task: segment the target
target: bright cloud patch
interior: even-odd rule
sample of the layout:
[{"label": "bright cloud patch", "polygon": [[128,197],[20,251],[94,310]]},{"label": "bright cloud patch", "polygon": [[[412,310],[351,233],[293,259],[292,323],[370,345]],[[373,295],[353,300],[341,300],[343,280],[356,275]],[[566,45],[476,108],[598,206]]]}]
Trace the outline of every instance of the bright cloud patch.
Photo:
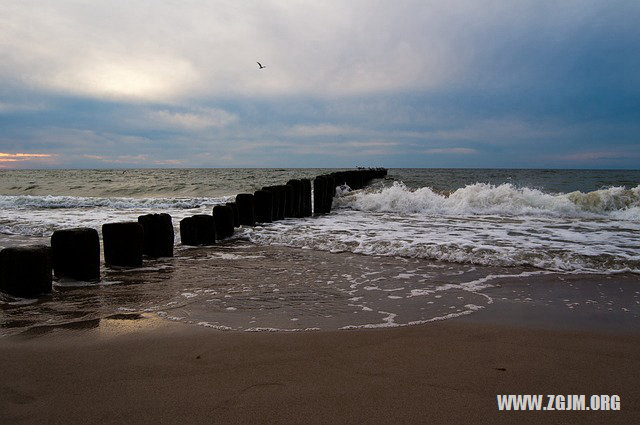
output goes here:
[{"label": "bright cloud patch", "polygon": [[156,58],[145,60],[140,60],[133,58],[119,58],[103,62],[99,61],[81,61],[71,64],[70,68],[60,69],[50,75],[40,75],[35,78],[41,85],[62,91],[85,95],[119,99],[163,100],[179,94],[183,87],[187,85],[193,79],[195,72],[187,61],[171,58]]}]

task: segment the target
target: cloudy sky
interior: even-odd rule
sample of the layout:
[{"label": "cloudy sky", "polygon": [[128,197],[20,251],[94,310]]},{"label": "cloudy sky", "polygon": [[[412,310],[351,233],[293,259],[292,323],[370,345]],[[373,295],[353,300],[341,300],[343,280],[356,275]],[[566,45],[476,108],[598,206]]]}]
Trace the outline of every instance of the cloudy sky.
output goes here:
[{"label": "cloudy sky", "polygon": [[[0,168],[236,167],[352,167],[358,165],[396,167],[640,168],[640,1],[521,0],[377,0],[322,1],[112,0],[1,0],[0,5]],[[267,66],[258,70],[257,60]]]}]

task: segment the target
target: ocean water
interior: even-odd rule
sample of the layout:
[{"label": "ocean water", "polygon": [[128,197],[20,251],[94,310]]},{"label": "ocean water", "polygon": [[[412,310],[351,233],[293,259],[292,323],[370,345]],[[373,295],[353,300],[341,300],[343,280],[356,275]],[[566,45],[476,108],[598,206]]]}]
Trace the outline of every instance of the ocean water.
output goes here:
[{"label": "ocean water", "polygon": [[[193,287],[176,277],[175,285],[137,303],[124,300],[131,281],[120,272],[104,271],[102,287],[119,295],[99,302],[107,308],[81,318],[127,313],[152,312],[160,316],[223,329],[284,329],[282,323],[295,319],[289,329],[318,329],[402,325],[473,313],[490,301],[481,291],[502,276],[526,276],[548,274],[585,274],[589,275],[640,274],[640,171],[586,170],[431,169],[390,169],[388,176],[359,191],[338,187],[331,214],[303,219],[289,219],[262,226],[238,229],[231,241],[212,249],[207,261],[227,262],[222,274],[232,275],[238,267],[228,263],[247,261],[264,266],[285,267],[295,252],[322,253],[325,263],[341,263],[344,270],[314,270],[310,257],[297,259],[313,273],[303,278],[293,274],[279,284],[294,286],[314,308],[306,310],[286,297],[269,298],[269,309],[263,304],[265,287],[282,291],[283,287],[260,286],[260,268],[245,271],[253,283],[237,286],[204,281],[197,276],[196,257],[202,258],[201,249],[191,250],[180,245],[178,226],[180,219],[197,213],[210,213],[214,205],[234,200],[234,195],[297,178],[309,178],[335,170],[319,169],[143,169],[135,170],[0,170],[0,247],[47,242],[55,229],[83,226],[99,229],[104,222],[135,220],[141,214],[167,211],[174,219],[178,258],[145,266],[157,275],[140,277],[141,271],[133,272],[138,282],[166,281],[167,271],[191,266],[190,279],[200,283]],[[79,297],[69,297],[69,284],[56,282],[53,298],[31,303],[2,295],[0,302],[4,314],[0,326],[13,329],[64,321],[56,312],[69,310],[68,300],[84,300],[81,288]],[[442,288],[450,290],[444,304],[440,297],[426,301],[415,294],[434,296],[445,293]],[[416,313],[400,321],[392,319],[408,309]],[[237,299],[240,292],[244,302],[230,307],[224,299]],[[394,276],[374,265],[387,262]],[[42,315],[42,302],[50,312]],[[360,312],[359,320],[351,320],[355,312]],[[181,309],[182,315],[168,310]],[[371,298],[375,292],[385,296]],[[473,299],[467,301],[460,291]],[[146,290],[155,293],[147,283]]]}]

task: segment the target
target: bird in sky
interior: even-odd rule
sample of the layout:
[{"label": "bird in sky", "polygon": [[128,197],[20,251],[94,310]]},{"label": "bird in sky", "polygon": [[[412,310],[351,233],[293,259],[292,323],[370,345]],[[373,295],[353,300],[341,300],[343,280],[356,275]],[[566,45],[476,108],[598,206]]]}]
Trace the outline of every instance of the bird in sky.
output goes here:
[{"label": "bird in sky", "polygon": [[259,65],[259,69],[262,69],[267,67],[265,66],[264,66],[259,62],[256,63]]}]

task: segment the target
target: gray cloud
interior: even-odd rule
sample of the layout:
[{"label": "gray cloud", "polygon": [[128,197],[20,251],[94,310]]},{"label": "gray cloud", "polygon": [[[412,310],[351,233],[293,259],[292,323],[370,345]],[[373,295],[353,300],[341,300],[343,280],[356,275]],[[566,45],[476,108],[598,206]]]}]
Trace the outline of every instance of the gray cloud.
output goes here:
[{"label": "gray cloud", "polygon": [[145,125],[155,128],[176,128],[195,131],[200,130],[226,126],[238,122],[238,116],[217,108],[195,108],[188,110],[174,110],[168,109],[152,110],[147,113],[144,121]]},{"label": "gray cloud", "polygon": [[[553,0],[506,1],[434,0],[289,2],[272,0],[239,2],[188,0],[179,3],[117,0],[105,3],[71,1],[35,2],[4,0],[0,12],[0,153],[48,153],[57,166],[114,164],[180,166],[353,165],[353,161],[385,159],[392,166],[500,165],[495,161],[526,166],[596,165],[605,159],[611,165],[638,166],[640,59],[638,55],[640,4],[632,1]],[[625,161],[607,153],[613,140],[626,155]],[[258,71],[256,60],[268,66]]]},{"label": "gray cloud", "polygon": [[[4,77],[53,91],[104,98],[172,101],[177,98],[212,96],[292,94],[298,93],[337,96],[408,89],[431,90],[446,87],[492,82],[503,85],[526,76],[532,67],[518,69],[514,52],[528,45],[533,48],[526,55],[536,55],[536,41],[561,45],[570,41],[601,12],[600,3],[587,1],[543,2],[400,1],[371,3],[367,1],[303,3],[272,1],[237,2],[215,1],[191,1],[176,3],[118,0],[107,3],[80,4],[67,0],[34,4],[29,2],[7,0],[3,3],[2,22],[3,64],[0,71]],[[507,66],[512,72],[496,76],[481,73],[488,62],[491,70]],[[259,72],[255,60],[266,62],[268,68]]]}]

